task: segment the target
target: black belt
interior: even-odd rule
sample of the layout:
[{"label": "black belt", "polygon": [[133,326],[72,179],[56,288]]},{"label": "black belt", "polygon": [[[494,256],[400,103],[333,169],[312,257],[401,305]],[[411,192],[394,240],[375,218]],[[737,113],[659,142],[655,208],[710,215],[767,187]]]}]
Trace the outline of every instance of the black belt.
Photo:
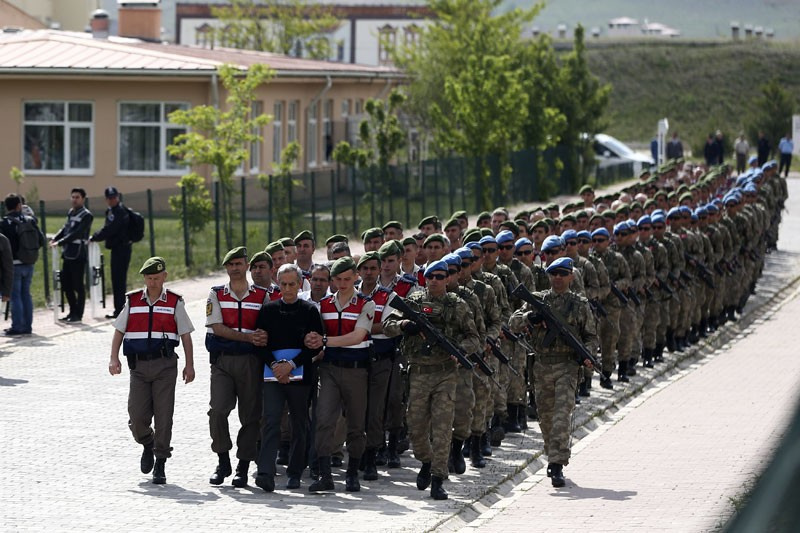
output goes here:
[{"label": "black belt", "polygon": [[139,361],[146,361],[158,359],[164,357],[171,357],[176,354],[173,352],[167,354],[163,354],[160,352],[151,352],[147,353],[140,353],[130,356],[125,357],[135,357]]},{"label": "black belt", "polygon": [[393,358],[395,354],[395,349],[387,351],[374,353],[371,358],[375,362],[387,359]]},{"label": "black belt", "polygon": [[322,364],[330,364],[342,368],[361,369],[365,369],[369,367],[369,361],[366,360],[360,361],[331,360],[327,361],[323,359]]}]

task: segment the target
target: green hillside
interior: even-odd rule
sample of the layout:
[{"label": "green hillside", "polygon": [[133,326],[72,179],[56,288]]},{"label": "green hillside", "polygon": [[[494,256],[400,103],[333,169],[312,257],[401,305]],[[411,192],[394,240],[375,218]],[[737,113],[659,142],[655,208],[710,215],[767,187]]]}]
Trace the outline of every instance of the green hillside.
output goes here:
[{"label": "green hillside", "polygon": [[760,85],[775,77],[791,94],[800,95],[800,45],[780,42],[757,42],[737,43],[626,41],[588,44],[587,59],[591,69],[600,79],[613,87],[608,115],[609,124],[608,133],[627,141],[647,141],[654,135],[659,118],[668,117],[671,130],[680,132],[683,140],[700,147],[705,134],[711,130],[722,129],[730,139],[746,126],[746,118],[753,108],[753,101]]}]

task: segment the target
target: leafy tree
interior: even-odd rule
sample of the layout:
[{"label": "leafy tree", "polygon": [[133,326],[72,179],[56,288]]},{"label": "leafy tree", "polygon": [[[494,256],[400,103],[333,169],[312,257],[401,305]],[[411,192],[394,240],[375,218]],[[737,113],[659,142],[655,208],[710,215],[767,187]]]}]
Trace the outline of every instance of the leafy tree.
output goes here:
[{"label": "leafy tree", "polygon": [[23,173],[17,166],[12,166],[9,172],[10,179],[16,183],[17,193],[18,195],[20,186],[23,182],[25,177],[24,171]]},{"label": "leafy tree", "polygon": [[215,41],[228,47],[278,53],[291,56],[299,45],[305,50],[303,55],[315,59],[328,59],[331,55],[331,45],[326,33],[335,28],[339,22],[329,7],[311,4],[303,0],[232,0],[229,5],[212,6],[211,12],[222,23],[215,31]]},{"label": "leafy tree", "polygon": [[258,64],[253,66],[245,74],[229,64],[219,68],[219,78],[227,93],[225,110],[208,105],[196,106],[188,110],[178,110],[171,113],[168,118],[173,123],[187,126],[189,130],[175,138],[174,143],[167,147],[169,153],[180,158],[189,166],[210,165],[214,178],[220,182],[220,203],[223,231],[227,248],[233,247],[233,198],[235,194],[234,176],[249,158],[249,148],[251,143],[262,140],[257,133],[272,120],[268,115],[253,116],[251,110],[257,88],[271,78],[272,72],[265,65]]},{"label": "leafy tree", "polygon": [[272,175],[258,175],[258,181],[262,188],[268,189],[272,182],[272,193],[269,199],[275,217],[277,221],[279,235],[289,235],[293,233],[292,229],[291,202],[291,188],[304,186],[302,181],[292,177],[294,169],[302,154],[302,148],[298,141],[292,141],[281,151],[280,160],[276,168],[276,173]]},{"label": "leafy tree", "polygon": [[[205,184],[205,178],[195,172],[191,172],[181,177],[177,185],[184,190],[186,195],[186,209],[183,208],[182,194],[170,196],[168,200],[171,210],[179,215],[179,227],[188,229],[190,245],[196,244],[195,235],[203,231],[207,224],[213,220],[213,204],[208,190]],[[189,249],[191,263],[191,245]]]},{"label": "leafy tree", "polygon": [[779,140],[792,129],[792,116],[798,108],[798,101],[788,90],[784,89],[777,78],[774,78],[760,87],[760,93],[755,102],[755,108],[749,120],[748,133],[754,144],[757,143],[757,133],[762,130],[770,142],[772,154],[776,154]]}]

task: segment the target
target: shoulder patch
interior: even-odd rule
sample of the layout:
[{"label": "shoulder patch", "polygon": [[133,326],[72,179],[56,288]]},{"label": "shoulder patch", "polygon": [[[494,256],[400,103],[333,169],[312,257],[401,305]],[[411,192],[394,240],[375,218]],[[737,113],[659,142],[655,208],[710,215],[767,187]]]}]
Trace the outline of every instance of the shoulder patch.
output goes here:
[{"label": "shoulder patch", "polygon": [[206,307],[206,317],[211,316],[212,312],[212,302],[209,300],[207,300]]}]

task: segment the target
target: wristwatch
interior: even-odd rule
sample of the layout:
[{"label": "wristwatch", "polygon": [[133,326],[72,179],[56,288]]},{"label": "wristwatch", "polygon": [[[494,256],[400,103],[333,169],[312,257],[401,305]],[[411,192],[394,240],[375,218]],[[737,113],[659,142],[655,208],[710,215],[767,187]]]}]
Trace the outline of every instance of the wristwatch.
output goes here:
[{"label": "wristwatch", "polygon": [[327,347],[327,343],[328,339],[327,335],[323,335],[322,340],[323,349],[325,349]]}]

